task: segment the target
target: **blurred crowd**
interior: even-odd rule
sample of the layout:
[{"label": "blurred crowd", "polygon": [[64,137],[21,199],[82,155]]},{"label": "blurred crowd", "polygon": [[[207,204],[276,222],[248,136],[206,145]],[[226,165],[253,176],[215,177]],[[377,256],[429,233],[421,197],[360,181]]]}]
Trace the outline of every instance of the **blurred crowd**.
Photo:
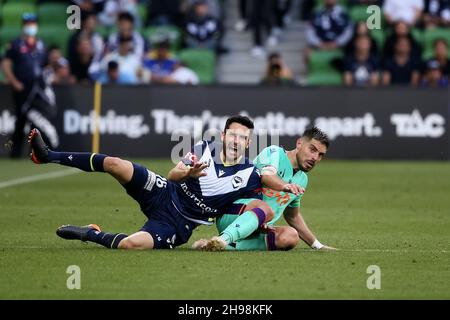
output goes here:
[{"label": "blurred crowd", "polygon": [[[221,45],[223,30],[219,0],[153,0],[149,1],[127,0],[67,0],[56,3],[75,4],[81,8],[81,28],[72,33],[66,48],[49,43],[41,42],[46,48],[47,55],[43,72],[46,81],[52,84],[64,84],[94,82],[125,84],[162,83],[199,84],[199,76],[177,56],[178,44],[174,41],[180,41],[180,47],[210,51],[218,55],[227,51]],[[32,22],[28,21],[27,25],[34,24],[35,34],[26,34],[28,27],[24,22],[21,38],[35,38],[39,40],[39,16]],[[166,26],[166,32],[151,38],[144,34],[144,30],[150,30]],[[46,3],[53,3],[57,1],[36,0],[37,6]],[[173,39],[173,30],[181,33],[180,39]],[[3,58],[12,58],[7,51],[11,44],[4,50]],[[138,11],[143,10],[145,15]]]},{"label": "blurred crowd", "polygon": [[[310,69],[314,73],[314,64],[323,57],[329,56],[332,67],[341,72],[345,85],[356,86],[402,85],[448,87],[450,72],[449,50],[450,28],[450,0],[352,0],[346,1],[328,0],[319,1],[324,4],[316,10],[312,10],[317,1],[310,0],[306,7],[309,8],[307,34],[308,50],[305,56]],[[356,15],[350,16],[349,13],[358,13],[353,8],[358,6],[374,4],[382,8],[381,17],[382,29],[369,30],[367,20],[358,20]]]},{"label": "blurred crowd", "polygon": [[[42,76],[48,84],[63,84],[86,83],[98,81],[107,84],[137,84],[160,83],[197,84],[201,83],[195,68],[179,56],[179,48],[207,50],[217,56],[225,54],[229,51],[222,43],[226,31],[225,24],[225,0],[68,0],[57,3],[76,4],[81,8],[81,28],[72,33],[66,48],[49,43],[42,43],[46,48],[46,56],[43,60]],[[431,49],[425,48],[424,35],[436,30],[450,32],[450,0],[300,0],[300,16],[306,23],[307,49],[298,56],[304,56],[310,81],[305,84],[344,84],[350,86],[373,86],[397,84],[407,84],[419,86],[448,86],[450,71],[449,52],[448,48],[450,36],[437,36],[432,39]],[[256,58],[267,57],[267,67],[260,83],[277,85],[294,84],[294,75],[284,61],[281,52],[266,52],[267,48],[276,48],[289,21],[295,0],[238,0],[238,20],[233,27],[238,32],[250,31],[252,36],[251,56]],[[357,18],[354,8],[375,4],[381,8],[381,30],[370,30],[365,20]],[[2,63],[6,80],[14,87],[20,87],[20,76],[12,77],[14,59],[18,59],[11,51],[14,41],[4,50],[3,57],[11,63]],[[39,16],[23,24],[23,36],[39,39]],[[180,39],[174,39],[170,32],[152,38],[144,31],[153,28],[166,27],[180,30]],[[52,2],[48,0],[36,0],[37,4]]]}]

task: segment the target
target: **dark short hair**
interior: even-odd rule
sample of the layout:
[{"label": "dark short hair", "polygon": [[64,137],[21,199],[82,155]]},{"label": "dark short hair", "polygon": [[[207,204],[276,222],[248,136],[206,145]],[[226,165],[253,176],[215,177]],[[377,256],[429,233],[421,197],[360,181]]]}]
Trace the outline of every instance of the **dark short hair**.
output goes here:
[{"label": "dark short hair", "polygon": [[95,17],[95,18],[97,17],[95,13],[96,12],[90,11],[82,11],[81,14],[81,22],[84,23],[91,17]]},{"label": "dark short hair", "polygon": [[119,65],[117,61],[113,60],[109,62],[107,67],[109,71],[116,70],[119,68]]},{"label": "dark short hair", "polygon": [[228,118],[225,125],[224,132],[230,127],[232,123],[238,123],[250,129],[254,129],[254,125],[252,120],[251,120],[246,116],[239,115],[235,115]]},{"label": "dark short hair", "polygon": [[132,42],[133,40],[134,39],[130,36],[126,36],[120,35],[118,40],[119,44],[123,43]]},{"label": "dark short hair", "polygon": [[330,143],[330,142],[329,138],[327,134],[317,127],[313,126],[312,128],[306,129],[301,137],[301,138],[309,140],[314,139],[318,141],[327,147],[328,150]]},{"label": "dark short hair", "polygon": [[156,48],[159,49],[170,49],[170,40],[168,39],[162,39],[162,40],[156,43]]},{"label": "dark short hair", "polygon": [[53,44],[49,46],[47,50],[48,53],[55,50],[61,50],[61,49],[58,45],[54,44]]},{"label": "dark short hair", "polygon": [[122,12],[120,12],[118,16],[118,21],[130,21],[128,22],[134,23],[134,19],[133,15],[126,11]]},{"label": "dark short hair", "polygon": [[275,58],[281,58],[281,54],[278,52],[272,52],[268,57],[268,61],[270,61]]}]

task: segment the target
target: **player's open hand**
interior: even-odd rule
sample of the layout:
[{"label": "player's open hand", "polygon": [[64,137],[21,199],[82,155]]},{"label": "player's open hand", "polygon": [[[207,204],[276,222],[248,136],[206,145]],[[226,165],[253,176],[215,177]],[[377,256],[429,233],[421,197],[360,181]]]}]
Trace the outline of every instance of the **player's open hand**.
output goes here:
[{"label": "player's open hand", "polygon": [[295,184],[285,184],[283,188],[284,193],[285,192],[289,192],[295,194],[295,195],[304,194],[305,190],[305,189],[300,186],[299,186]]},{"label": "player's open hand", "polygon": [[202,170],[208,167],[208,164],[201,162],[196,162],[193,166],[189,168],[189,177],[195,178],[199,178],[208,174]]}]

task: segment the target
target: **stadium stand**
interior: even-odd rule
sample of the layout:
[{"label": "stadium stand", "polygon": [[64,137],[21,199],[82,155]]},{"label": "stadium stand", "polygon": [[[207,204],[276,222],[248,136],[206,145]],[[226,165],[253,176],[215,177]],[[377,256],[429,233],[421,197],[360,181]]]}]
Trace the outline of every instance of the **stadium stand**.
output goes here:
[{"label": "stadium stand", "polygon": [[[269,38],[278,37],[275,45],[268,40],[264,45],[263,58],[251,56],[252,42],[251,24],[249,20],[251,8],[247,8],[247,21],[243,24],[246,28],[235,29],[235,25],[240,21],[238,0],[223,1],[219,0],[211,0],[207,1],[223,26],[223,37],[221,47],[229,48],[224,54],[213,50],[188,50],[186,41],[183,23],[191,12],[187,4],[192,5],[195,1],[179,0],[180,6],[179,11],[170,13],[180,18],[167,21],[149,19],[158,16],[158,12],[149,12],[150,8],[158,8],[158,6],[151,6],[149,0],[137,0],[132,11],[138,16],[140,21],[136,28],[148,42],[151,47],[163,40],[169,40],[171,55],[176,58],[183,58],[188,67],[197,72],[202,84],[225,83],[258,84],[265,71],[265,58],[273,51],[279,52],[293,73],[295,83],[302,85],[339,85],[343,84],[341,65],[344,53],[341,49],[313,52],[305,59],[307,51],[306,36],[306,29],[309,22],[300,20],[301,16],[305,17],[304,10],[304,3],[310,3],[311,11],[315,12],[324,6],[326,0],[293,0],[284,17],[284,25],[281,29],[274,25]],[[74,1],[38,0],[0,0],[0,54],[4,54],[7,44],[21,34],[21,17],[24,12],[33,12],[39,14],[39,36],[48,47],[57,45],[61,49],[64,56],[68,57],[68,42],[72,32],[65,27],[67,16],[65,8]],[[441,26],[434,28],[425,28],[421,23],[411,28],[411,34],[417,44],[421,47],[419,64],[433,57],[433,43],[438,39],[444,39],[450,44],[450,27]],[[368,19],[367,6],[378,1],[337,0],[338,4],[345,9],[353,24]],[[370,30],[370,35],[377,44],[378,52],[377,58],[383,63],[383,50],[392,30],[386,24],[382,14],[381,18],[382,28]],[[115,25],[102,26],[98,20],[96,30],[105,40],[117,30]],[[4,78],[0,74],[0,81]]]}]

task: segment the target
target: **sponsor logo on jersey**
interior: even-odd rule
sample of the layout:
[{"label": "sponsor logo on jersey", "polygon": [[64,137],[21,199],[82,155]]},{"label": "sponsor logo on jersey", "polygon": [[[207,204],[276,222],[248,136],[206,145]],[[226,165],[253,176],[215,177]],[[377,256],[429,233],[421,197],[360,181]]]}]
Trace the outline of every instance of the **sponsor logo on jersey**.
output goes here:
[{"label": "sponsor logo on jersey", "polygon": [[187,183],[183,183],[179,185],[181,186],[181,188],[185,194],[188,198],[192,199],[195,204],[202,209],[202,213],[217,213],[218,210],[207,206],[203,201],[203,200],[198,198],[193,192],[191,192],[186,184]]},{"label": "sponsor logo on jersey", "polygon": [[241,177],[237,176],[235,176],[232,180],[232,185],[234,189],[238,188],[239,187],[243,184],[243,179]]}]

